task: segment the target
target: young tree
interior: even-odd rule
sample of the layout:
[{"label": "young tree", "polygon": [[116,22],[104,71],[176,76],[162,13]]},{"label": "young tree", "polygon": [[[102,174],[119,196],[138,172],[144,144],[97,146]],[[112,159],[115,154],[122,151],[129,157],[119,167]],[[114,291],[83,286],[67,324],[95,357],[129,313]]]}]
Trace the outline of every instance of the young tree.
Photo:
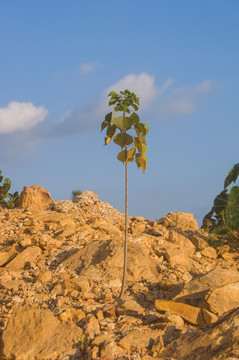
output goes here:
[{"label": "young tree", "polygon": [[[144,173],[147,167],[147,159],[146,155],[147,149],[147,144],[145,138],[149,130],[148,126],[140,122],[140,117],[136,114],[139,104],[139,98],[132,92],[127,90],[119,92],[119,94],[114,91],[111,91],[108,96],[110,96],[109,105],[114,105],[114,109],[106,115],[104,120],[101,125],[101,131],[106,129],[105,145],[108,145],[113,139],[114,143],[121,147],[121,150],[116,158],[123,163],[125,167],[125,233],[124,256],[123,278],[121,291],[119,299],[122,299],[125,289],[126,284],[127,266],[128,229],[128,163],[135,161],[138,166]],[[115,116],[115,112],[121,112],[122,116]]]}]

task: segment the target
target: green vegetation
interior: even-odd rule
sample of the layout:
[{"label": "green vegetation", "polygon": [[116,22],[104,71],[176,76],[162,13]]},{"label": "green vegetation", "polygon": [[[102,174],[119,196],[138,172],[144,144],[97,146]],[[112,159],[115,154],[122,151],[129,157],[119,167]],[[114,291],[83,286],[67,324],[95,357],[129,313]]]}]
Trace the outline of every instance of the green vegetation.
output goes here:
[{"label": "green vegetation", "polygon": [[76,196],[81,194],[83,192],[79,189],[75,190],[73,190],[72,193],[72,199],[73,201]]},{"label": "green vegetation", "polygon": [[213,206],[211,210],[204,218],[202,227],[212,235],[218,235],[221,240],[224,239],[230,240],[233,239],[239,241],[239,186],[235,184],[239,175],[239,164],[235,164],[233,168],[229,172],[224,182],[224,190],[215,198]]},{"label": "green vegetation", "polygon": [[[19,193],[17,192],[13,193],[15,194],[9,193],[9,191],[11,187],[11,181],[9,178],[5,178],[3,183],[4,184],[0,185],[0,205],[6,207],[11,208],[15,207],[17,202],[19,199]],[[3,180],[2,172],[0,169],[0,184]]]},{"label": "green vegetation", "polygon": [[[146,154],[147,150],[147,143],[145,138],[149,130],[148,126],[140,122],[140,117],[136,114],[139,104],[139,98],[128,90],[124,90],[118,94],[114,91],[111,91],[108,96],[110,96],[109,105],[114,105],[113,111],[107,114],[101,125],[101,132],[106,128],[105,146],[107,145],[112,141],[119,146],[120,146],[121,150],[118,154],[117,159],[123,163],[125,167],[125,233],[124,256],[123,278],[121,291],[119,299],[123,297],[126,285],[127,263],[128,230],[128,163],[135,161],[138,166],[144,173],[147,167],[147,158]],[[115,112],[121,112],[122,116],[115,116]],[[125,115],[129,113],[129,117]]]}]

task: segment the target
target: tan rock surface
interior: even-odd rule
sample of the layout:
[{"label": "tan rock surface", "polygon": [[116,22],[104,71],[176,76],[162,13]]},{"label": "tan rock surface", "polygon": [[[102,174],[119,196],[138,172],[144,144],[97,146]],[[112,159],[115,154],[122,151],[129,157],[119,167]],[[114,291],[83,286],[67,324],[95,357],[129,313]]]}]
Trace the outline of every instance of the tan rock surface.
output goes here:
[{"label": "tan rock surface", "polygon": [[36,210],[43,209],[49,204],[54,201],[53,200],[49,192],[49,191],[38,185],[35,185],[30,187],[26,185],[20,195],[20,198],[17,205],[18,207],[23,208]]},{"label": "tan rock surface", "polygon": [[217,258],[217,253],[215,249],[211,247],[206,247],[208,248],[204,248],[201,252],[202,255],[209,258]]},{"label": "tan rock surface", "polygon": [[178,212],[172,213],[172,212],[158,221],[161,223],[166,227],[174,228],[175,227],[181,231],[182,232],[192,231],[196,231],[198,230],[198,226],[197,221],[193,218],[193,214],[188,213]]},{"label": "tan rock surface", "polygon": [[4,247],[0,250],[0,266],[4,266],[5,265],[10,261],[18,254],[18,249],[17,251],[18,246],[16,246],[16,244],[10,246]]},{"label": "tan rock surface", "polygon": [[160,300],[156,300],[155,305],[156,310],[160,312],[169,312],[172,314],[178,315],[188,322],[194,325],[198,325],[202,326],[204,323],[201,312],[201,309],[183,303],[179,303],[172,301]]},{"label": "tan rock surface", "polygon": [[[187,303],[195,306],[199,306],[203,304],[205,297],[210,289],[219,287],[239,281],[239,272],[231,270],[225,269],[215,269],[193,279],[185,285],[178,295],[175,296],[174,300]],[[230,299],[230,294],[228,298]]]},{"label": "tan rock surface", "polygon": [[236,283],[232,283],[222,286],[216,288],[211,290],[206,294],[205,299],[204,306],[209,310],[219,316],[228,311],[237,307],[238,307],[239,303],[239,282],[234,282]]},{"label": "tan rock surface", "polygon": [[[122,302],[117,301],[120,291],[122,280],[124,229],[124,215],[109,204],[99,200],[97,195],[89,191],[85,191],[73,201],[55,201],[49,204],[46,209],[5,209],[0,207],[0,253],[2,257],[0,268],[0,333],[9,355],[3,360],[12,360],[16,350],[24,355],[15,356],[16,360],[22,360],[29,350],[29,359],[40,360],[77,360],[83,357],[87,359],[118,360],[125,356],[134,359],[148,360],[158,357],[166,345],[171,343],[179,337],[181,333],[194,330],[195,338],[201,335],[198,323],[193,325],[180,315],[165,310],[157,311],[154,306],[155,300],[170,301],[182,308],[186,303],[194,305],[192,318],[196,318],[195,312],[201,315],[202,324],[209,325],[217,320],[217,315],[210,312],[210,306],[218,313],[214,306],[226,306],[219,311],[225,311],[229,302],[237,299],[237,288],[234,284],[238,282],[239,254],[228,246],[221,246],[217,251],[218,257],[213,258],[202,255],[202,251],[209,246],[203,242],[207,234],[197,229],[197,225],[191,214],[171,213],[165,217],[163,221],[148,220],[138,216],[129,217],[129,244],[128,275],[125,296]],[[83,329],[82,344],[77,344],[81,336],[74,335]],[[16,323],[16,311],[21,308],[25,315],[21,317],[18,312]],[[40,334],[49,328],[50,337],[46,339],[45,333]],[[24,309],[30,310],[28,318]],[[20,335],[19,342],[16,334],[17,330]],[[218,332],[223,334],[223,329],[219,328]],[[223,305],[222,297],[227,298]],[[44,340],[40,344],[40,336]]]},{"label": "tan rock surface", "polygon": [[9,269],[18,270],[23,269],[25,264],[28,263],[30,264],[35,262],[38,257],[42,252],[40,248],[36,246],[30,246],[25,249],[20,253],[12,260],[6,265],[6,268]]},{"label": "tan rock surface", "polygon": [[159,356],[158,359],[193,360],[219,360],[239,359],[239,309],[237,309],[223,316],[215,323],[208,328],[197,332],[192,332],[186,333],[180,337],[166,348]]},{"label": "tan rock surface", "polygon": [[[85,246],[84,248],[71,256],[66,260],[63,263],[65,267],[78,272],[82,276],[94,279],[121,279],[122,275],[123,253],[123,239],[117,237],[117,239],[98,241],[93,241]],[[143,279],[156,282],[158,274],[156,267],[156,265],[142,247],[133,243],[129,243],[128,250],[128,281],[139,281]]]},{"label": "tan rock surface", "polygon": [[83,332],[82,329],[74,325],[75,324],[70,325],[64,322],[60,322],[49,310],[42,310],[36,307],[26,306],[19,305],[15,310],[11,317],[6,329],[3,334],[1,340],[1,354],[8,359],[25,360],[35,360],[33,359],[45,360],[55,358],[62,354],[72,350],[75,344],[79,343],[81,337]]},{"label": "tan rock surface", "polygon": [[173,230],[170,230],[169,232],[169,236],[168,240],[173,243],[174,243],[179,246],[179,248],[184,255],[190,256],[194,254],[196,248],[195,247],[191,241],[189,239]]}]

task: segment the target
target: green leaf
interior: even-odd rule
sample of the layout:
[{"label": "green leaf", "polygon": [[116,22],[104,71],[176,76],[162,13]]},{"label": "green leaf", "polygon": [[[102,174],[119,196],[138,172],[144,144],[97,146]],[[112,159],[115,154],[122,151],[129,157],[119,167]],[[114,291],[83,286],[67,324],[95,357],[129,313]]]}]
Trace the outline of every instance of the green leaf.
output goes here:
[{"label": "green leaf", "polygon": [[129,95],[131,94],[129,90],[127,89],[122,93]]},{"label": "green leaf", "polygon": [[139,123],[136,125],[137,127],[140,131],[144,137],[146,136],[149,130],[149,129],[148,125],[141,123]]},{"label": "green leaf", "polygon": [[105,130],[103,129],[105,128],[110,124],[105,120],[104,120],[101,125],[101,131]]},{"label": "green leaf", "polygon": [[138,115],[134,112],[133,112],[129,118],[133,120],[133,124],[135,124],[139,123],[140,119]]},{"label": "green leaf", "polygon": [[239,231],[239,186],[235,186],[231,188],[230,193],[228,197],[227,204],[225,212],[225,217],[227,225],[233,230]]},{"label": "green leaf", "polygon": [[134,144],[139,152],[139,153],[143,155],[144,154],[147,152],[147,144],[145,140],[143,138],[142,141],[139,141],[139,139],[137,136],[134,140]]},{"label": "green leaf", "polygon": [[139,130],[135,124],[134,126],[137,136],[138,139],[141,143],[143,140],[143,138]]},{"label": "green leaf", "polygon": [[116,110],[114,111],[122,111],[122,109],[121,105],[117,104],[119,105],[116,105],[114,109]]},{"label": "green leaf", "polygon": [[124,120],[123,116],[119,116],[114,118],[113,117],[112,124],[113,124],[122,131],[123,131],[123,126]]},{"label": "green leaf", "polygon": [[112,112],[111,112],[107,114],[106,113],[105,120],[106,122],[110,123],[112,118]]},{"label": "green leaf", "polygon": [[134,157],[136,149],[134,145],[132,148],[128,150],[127,155],[127,162],[132,162],[134,159]]},{"label": "green leaf", "polygon": [[107,132],[106,130],[106,135],[111,138],[113,137],[116,131],[117,127],[113,124],[114,125],[108,125]]},{"label": "green leaf", "polygon": [[235,183],[239,175],[239,163],[237,164],[235,164],[233,168],[229,171],[224,183],[224,189],[225,189],[233,182]]},{"label": "green leaf", "polygon": [[114,98],[111,98],[109,101],[109,105],[112,105],[116,103],[118,101]]},{"label": "green leaf", "polygon": [[136,112],[138,110],[138,106],[134,104],[132,104],[132,106]]},{"label": "green leaf", "polygon": [[11,180],[8,178],[7,177],[4,181],[3,188],[6,193],[7,193],[11,186]]},{"label": "green leaf", "polygon": [[219,221],[220,221],[223,219],[225,208],[226,210],[227,203],[228,193],[227,195],[227,190],[224,190],[215,198],[214,203],[214,210],[216,214]]},{"label": "green leaf", "polygon": [[134,140],[134,144],[138,151],[141,152],[141,148],[139,139],[138,138],[137,136]]},{"label": "green leaf", "polygon": [[140,168],[140,166],[145,174],[145,171],[147,167],[147,159],[146,155],[136,154],[136,163],[139,169]]},{"label": "green leaf", "polygon": [[125,164],[126,162],[127,155],[127,151],[124,150],[122,151],[118,154],[117,159]]},{"label": "green leaf", "polygon": [[140,153],[143,155],[146,154],[147,150],[147,146],[143,141],[141,144],[141,149]]},{"label": "green leaf", "polygon": [[120,117],[115,117],[112,121],[113,124],[122,131],[130,129],[133,124],[133,120],[128,117],[118,116]]},{"label": "green leaf", "polygon": [[112,138],[110,137],[105,137],[105,145],[107,145],[111,142]]},{"label": "green leaf", "polygon": [[111,91],[108,95],[108,96],[117,97],[118,97],[118,95],[115,91]]},{"label": "green leaf", "polygon": [[117,145],[121,146],[122,150],[125,146],[126,145],[131,145],[129,144],[133,143],[133,137],[128,134],[124,133],[120,133],[116,135],[113,139],[113,140]]}]

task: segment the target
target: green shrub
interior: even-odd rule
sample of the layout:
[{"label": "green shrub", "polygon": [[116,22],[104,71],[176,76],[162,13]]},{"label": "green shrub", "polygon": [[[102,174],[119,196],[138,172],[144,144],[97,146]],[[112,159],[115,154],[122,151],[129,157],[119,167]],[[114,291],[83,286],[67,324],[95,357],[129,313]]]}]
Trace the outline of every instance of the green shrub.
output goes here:
[{"label": "green shrub", "polygon": [[0,169],[0,183],[3,181],[3,183],[4,184],[0,185],[0,205],[6,207],[11,208],[15,207],[17,202],[19,199],[19,193],[17,192],[13,193],[15,194],[9,193],[9,191],[11,187],[11,181],[9,178],[5,178],[4,181],[3,180],[2,172]]},{"label": "green shrub", "polygon": [[81,195],[82,191],[79,189],[75,190],[73,190],[72,193],[72,200],[74,200],[74,199],[77,195]]},{"label": "green shrub", "polygon": [[211,210],[204,218],[202,227],[211,234],[219,235],[225,240],[229,240],[235,239],[239,241],[239,186],[235,185],[231,187],[232,183],[235,183],[239,175],[239,164],[235,164],[233,168],[229,172],[224,182],[224,190],[215,198],[213,206]]}]

